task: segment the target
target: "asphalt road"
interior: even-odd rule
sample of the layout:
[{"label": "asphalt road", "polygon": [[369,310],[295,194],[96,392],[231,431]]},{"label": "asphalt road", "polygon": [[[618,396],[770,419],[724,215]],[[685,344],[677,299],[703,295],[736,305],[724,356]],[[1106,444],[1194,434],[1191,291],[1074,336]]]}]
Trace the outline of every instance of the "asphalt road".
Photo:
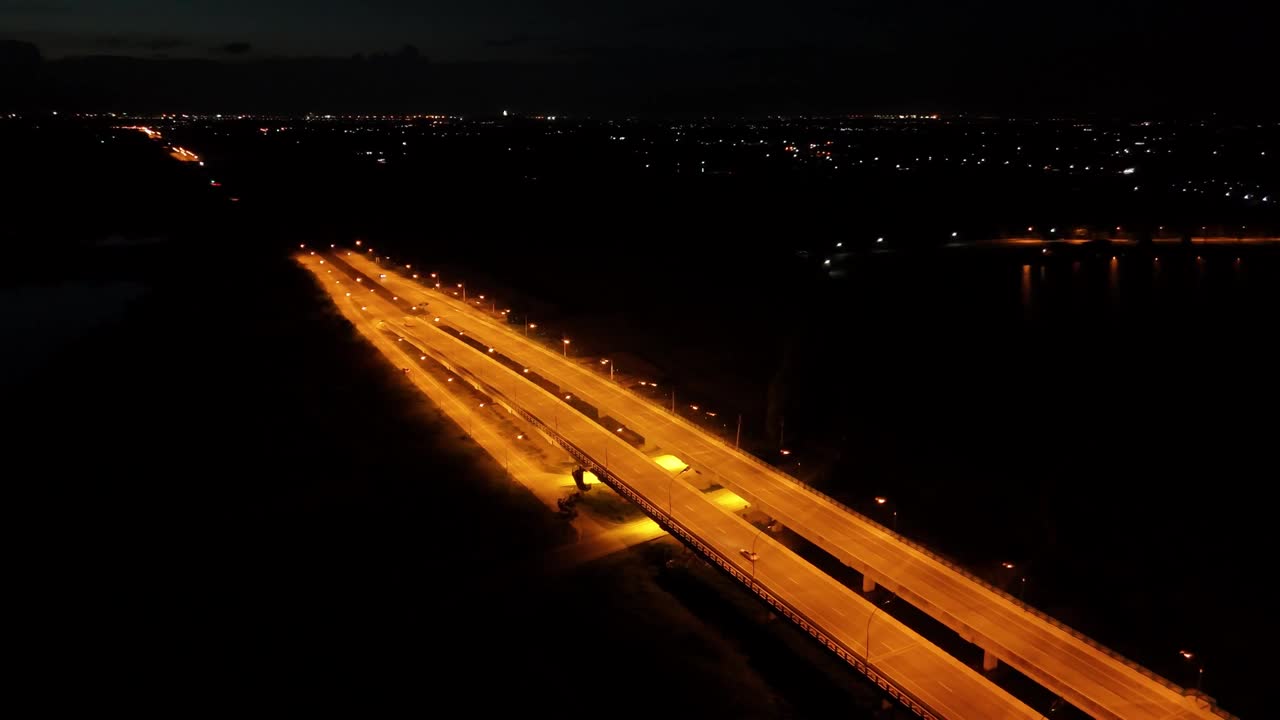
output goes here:
[{"label": "asphalt road", "polygon": [[[852,591],[687,483],[681,482],[647,456],[524,377],[433,326],[430,317],[410,316],[381,288],[371,293],[368,280],[361,284],[342,277],[341,294],[334,297],[372,320],[387,322],[409,342],[468,374],[538,417],[597,459],[607,459],[608,467],[659,506],[668,507],[675,518],[760,581],[847,646],[865,654],[869,637],[872,664],[945,718],[1037,718],[1036,713],[977,672],[923,638]],[[339,268],[334,264],[319,266],[317,256],[299,256],[303,264],[317,274],[322,283],[338,284]],[[753,563],[739,553],[753,547],[759,558]]]},{"label": "asphalt road", "polygon": [[1027,610],[1014,601],[987,588],[872,523],[811,492],[788,477],[600,375],[525,337],[521,331],[453,298],[378,265],[360,253],[339,251],[339,257],[373,280],[386,273],[379,283],[393,294],[410,301],[429,303],[434,316],[532,369],[640,433],[647,441],[675,454],[853,568],[894,590],[898,595],[1074,705],[1095,716],[1138,719],[1217,718],[1202,701],[1186,695]]}]

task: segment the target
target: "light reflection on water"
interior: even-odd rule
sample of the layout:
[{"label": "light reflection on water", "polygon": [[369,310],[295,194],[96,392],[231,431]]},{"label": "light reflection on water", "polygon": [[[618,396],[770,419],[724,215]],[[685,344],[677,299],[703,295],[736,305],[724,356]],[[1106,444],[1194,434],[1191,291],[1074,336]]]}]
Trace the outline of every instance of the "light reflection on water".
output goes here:
[{"label": "light reflection on water", "polygon": [[[1246,291],[1248,279],[1244,257],[1230,256],[1214,260],[1201,255],[1183,258],[1107,255],[1095,260],[1072,260],[1068,269],[1051,259],[1019,264],[1018,299],[1028,319],[1047,302],[1098,300],[1105,298],[1107,304],[1118,307],[1131,305],[1138,298],[1149,298],[1158,301],[1188,293],[1198,296],[1207,290],[1207,284],[1211,278],[1220,291],[1225,288],[1235,292]],[[1052,282],[1055,277],[1067,278],[1069,274],[1070,282]]]}]

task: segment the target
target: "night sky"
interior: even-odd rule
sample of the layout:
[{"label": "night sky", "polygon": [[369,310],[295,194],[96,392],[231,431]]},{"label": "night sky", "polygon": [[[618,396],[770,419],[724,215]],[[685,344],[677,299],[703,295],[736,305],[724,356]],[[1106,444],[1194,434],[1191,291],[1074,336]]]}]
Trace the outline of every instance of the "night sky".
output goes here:
[{"label": "night sky", "polygon": [[[500,72],[476,74],[475,65],[510,67],[522,80],[510,84],[524,102],[637,105],[704,104],[709,109],[776,104],[781,111],[810,107],[841,108],[1000,109],[1010,107],[1095,111],[1111,108],[1175,110],[1186,104],[1209,101],[1227,109],[1268,109],[1276,101],[1264,90],[1277,65],[1267,51],[1266,24],[1245,10],[1211,2],[1108,1],[955,3],[951,1],[761,0],[636,0],[600,1],[458,0],[415,2],[407,0],[55,0],[0,0],[0,38],[35,44],[47,61],[79,56],[124,56],[161,60],[197,58],[247,64],[277,58],[341,58],[393,54],[410,45],[421,60],[456,69],[458,78],[494,83]],[[500,102],[509,88],[495,86],[493,95],[440,94],[442,102]],[[419,84],[399,97],[389,89],[377,101],[430,102]]]}]

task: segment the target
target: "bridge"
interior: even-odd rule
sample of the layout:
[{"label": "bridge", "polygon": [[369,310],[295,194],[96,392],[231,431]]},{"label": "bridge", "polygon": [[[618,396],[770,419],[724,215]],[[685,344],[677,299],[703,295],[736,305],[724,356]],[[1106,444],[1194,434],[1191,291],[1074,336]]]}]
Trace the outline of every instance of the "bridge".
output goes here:
[{"label": "bridge", "polygon": [[[987,670],[1002,660],[1092,716],[1110,718],[1198,718],[1229,717],[1204,697],[1174,685],[996,589],[937,556],[597,374],[525,337],[521,332],[450,295],[380,267],[359,252],[334,251],[322,272],[316,256],[300,256],[341,304],[366,321],[388,323],[408,342],[492,396],[511,412],[520,415],[676,535],[924,717],[1034,717],[1039,716],[978,673],[885,614],[876,615],[876,607],[737,516],[715,505],[621,438],[590,419],[512,366],[530,369],[562,392],[592,405],[666,451],[675,454],[863,575],[864,591],[881,584],[981,648]],[[755,561],[739,551],[754,548]]]}]

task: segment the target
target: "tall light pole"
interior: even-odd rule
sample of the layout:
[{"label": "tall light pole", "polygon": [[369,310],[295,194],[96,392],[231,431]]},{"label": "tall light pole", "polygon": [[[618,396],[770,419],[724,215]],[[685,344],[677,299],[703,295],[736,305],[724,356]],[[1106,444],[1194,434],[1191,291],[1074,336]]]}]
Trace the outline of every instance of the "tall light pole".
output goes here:
[{"label": "tall light pole", "polygon": [[869,669],[869,662],[870,646],[869,633],[872,620],[880,609],[888,605],[895,597],[891,596],[880,603],[875,605],[873,612],[869,615],[866,628],[866,643],[864,647],[864,663]]},{"label": "tall light pole", "polygon": [[466,300],[466,294],[465,283],[458,283],[457,286],[461,289],[462,293],[462,299],[465,304]]},{"label": "tall light pole", "polygon": [[763,529],[759,529],[753,539],[750,555],[752,566],[751,584],[754,586],[754,579],[756,567],[756,561],[757,557],[755,547],[756,549],[756,543],[763,532]]},{"label": "tall light pole", "polygon": [[[898,533],[898,510],[897,512],[896,502],[894,502],[892,506],[892,524],[894,532]],[[883,496],[876,496],[874,499],[877,505],[883,506],[889,503],[889,499]]]},{"label": "tall light pole", "polygon": [[609,369],[610,376],[610,380],[613,381],[614,379],[614,367],[609,359],[603,359],[599,362],[603,365],[608,365]]},{"label": "tall light pole", "polygon": [[1196,661],[1194,653],[1185,649],[1178,652],[1185,660],[1193,665],[1197,670],[1197,676],[1196,691],[1203,694],[1203,683],[1204,665],[1202,661]]},{"label": "tall light pole", "polygon": [[[1019,577],[1019,599],[1021,602],[1025,602],[1025,590],[1027,579],[1024,575]],[[1015,564],[1009,561],[1001,562],[1001,567],[1006,570],[1012,571],[1016,568]]]},{"label": "tall light pole", "polygon": [[675,473],[670,477],[668,489],[668,515],[673,518],[672,497],[672,489],[675,481],[679,476],[692,469],[692,465],[686,465],[683,469]]},{"label": "tall light pole", "polygon": [[528,337],[530,329],[536,329],[538,324],[529,322],[526,315],[525,322],[525,331],[526,337]]},{"label": "tall light pole", "polygon": [[570,339],[562,339],[563,356],[567,359],[567,349],[570,343]]},{"label": "tall light pole", "polygon": [[738,415],[737,429],[735,439],[735,448],[740,448],[740,440],[742,424],[742,415],[740,412]]}]

